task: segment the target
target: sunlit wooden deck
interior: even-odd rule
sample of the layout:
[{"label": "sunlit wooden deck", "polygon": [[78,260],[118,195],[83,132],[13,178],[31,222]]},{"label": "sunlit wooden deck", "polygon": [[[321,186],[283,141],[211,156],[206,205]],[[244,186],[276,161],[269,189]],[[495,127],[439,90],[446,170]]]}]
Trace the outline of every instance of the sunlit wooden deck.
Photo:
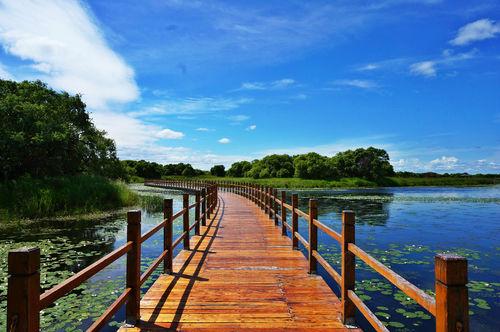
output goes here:
[{"label": "sunlit wooden deck", "polygon": [[119,331],[158,331],[166,329],[188,331],[198,330],[226,331],[263,329],[267,331],[288,330],[331,331],[358,330],[346,328],[341,322],[340,301],[320,276],[308,274],[308,261],[299,251],[290,250],[291,242],[257,206],[244,197],[230,193],[221,193],[218,214],[212,223],[201,229],[200,235],[191,239],[191,250],[183,250],[173,261],[173,275],[161,275],[141,300],[140,307],[140,323],[135,327],[122,327]]}]

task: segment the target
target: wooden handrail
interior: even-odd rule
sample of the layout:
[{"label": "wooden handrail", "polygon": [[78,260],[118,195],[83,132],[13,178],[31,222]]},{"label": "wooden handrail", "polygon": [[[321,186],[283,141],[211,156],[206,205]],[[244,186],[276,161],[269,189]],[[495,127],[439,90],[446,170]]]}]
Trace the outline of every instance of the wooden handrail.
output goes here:
[{"label": "wooden handrail", "polygon": [[305,249],[309,249],[309,243],[297,232],[295,232],[294,235],[304,246],[305,247],[307,248]]},{"label": "wooden handrail", "polygon": [[347,295],[349,298],[363,315],[377,332],[389,332],[389,331],[382,323],[377,317],[352,290],[349,290]]},{"label": "wooden handrail", "polygon": [[338,242],[340,243],[341,241],[341,235],[327,226],[320,222],[319,220],[315,219],[313,221],[314,226],[315,225],[324,232],[328,235],[330,236]]},{"label": "wooden handrail", "polygon": [[337,283],[340,286],[342,282],[342,278],[340,274],[323,258],[317,250],[313,250],[313,255],[316,259],[319,264],[323,266],[323,267],[326,271]]},{"label": "wooden handrail", "polygon": [[94,331],[98,331],[106,324],[108,320],[112,318],[113,316],[123,304],[127,301],[132,289],[127,287],[121,294],[105,311],[87,330],[87,332]]},{"label": "wooden handrail", "polygon": [[169,250],[164,250],[151,264],[145,272],[141,275],[140,280],[141,287],[148,278],[154,271],[159,265],[163,260],[166,255],[168,254]]},{"label": "wooden handrail", "polygon": [[402,291],[409,297],[418,303],[429,312],[434,315],[436,315],[436,303],[434,298],[423,291],[396,273],[378,261],[370,255],[354,244],[350,243],[348,245],[348,250],[385,278]]},{"label": "wooden handrail", "polygon": [[100,271],[105,268],[128,252],[129,252],[132,247],[132,242],[128,242],[77,273],[59,284],[46,291],[40,295],[39,304],[40,311],[44,309],[61,297],[68,293],[77,287]]}]

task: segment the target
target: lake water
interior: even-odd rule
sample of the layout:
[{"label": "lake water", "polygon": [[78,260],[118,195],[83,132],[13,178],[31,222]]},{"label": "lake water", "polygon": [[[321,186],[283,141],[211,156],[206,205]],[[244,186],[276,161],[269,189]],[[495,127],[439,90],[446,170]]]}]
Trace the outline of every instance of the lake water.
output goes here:
[{"label": "lake water", "polygon": [[[340,212],[347,209],[356,211],[356,241],[358,245],[420,288],[430,291],[434,289],[434,254],[441,252],[453,252],[469,258],[471,331],[497,331],[500,324],[500,203],[500,186],[464,188],[402,188],[298,191],[302,210],[306,211],[308,198],[319,199],[319,220],[340,232]],[[63,224],[56,226],[52,223],[39,223],[32,229],[23,228],[3,234],[0,240],[0,330],[5,330],[6,290],[7,273],[6,260],[8,250],[23,246],[40,246],[42,253],[42,287],[46,289],[85,267],[124,243],[126,238],[126,223],[125,212],[106,220],[78,222],[70,228]],[[42,331],[72,331],[85,330],[125,288],[125,258],[114,263],[42,313]],[[356,291],[381,320],[387,323],[391,331],[428,331],[434,329],[434,319],[425,310],[414,303],[365,265],[358,262],[356,273]],[[337,243],[319,231],[319,251],[339,271],[340,252]],[[162,231],[142,244],[143,270],[162,252]],[[174,198],[174,211],[181,209],[181,197],[179,193],[138,186],[134,188],[144,194],[151,194]],[[142,223],[143,233],[161,220],[162,214],[142,211]],[[124,317],[123,308],[104,331],[115,331]],[[299,220],[299,232],[307,238],[307,225],[304,220]],[[181,233],[181,219],[174,224],[174,237]],[[367,332],[371,327],[359,316],[357,321]],[[334,291],[338,292],[333,281],[327,279]],[[145,288],[155,279],[153,275]]]}]

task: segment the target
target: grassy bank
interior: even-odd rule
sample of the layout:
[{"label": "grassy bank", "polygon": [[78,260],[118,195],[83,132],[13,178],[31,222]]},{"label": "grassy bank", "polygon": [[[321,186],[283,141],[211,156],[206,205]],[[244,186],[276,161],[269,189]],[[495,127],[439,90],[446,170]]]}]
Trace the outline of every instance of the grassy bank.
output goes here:
[{"label": "grassy bank", "polygon": [[17,180],[0,183],[0,220],[7,220],[19,218],[38,218],[90,213],[115,209],[120,207],[133,205],[139,202],[138,195],[129,189],[126,184],[106,179],[102,177],[85,175],[68,177],[59,177],[42,179],[22,178]]},{"label": "grassy bank", "polygon": [[[416,186],[464,186],[487,185],[500,184],[500,177],[496,178],[488,177],[438,177],[432,178],[394,177],[386,178],[376,181],[371,181],[360,178],[344,178],[337,180],[317,180],[293,178],[272,178],[264,179],[242,178],[202,176],[193,178],[184,178],[187,179],[210,180],[215,180],[251,183],[279,188],[349,188],[372,187],[393,187]],[[178,179],[183,177],[168,177]]]}]

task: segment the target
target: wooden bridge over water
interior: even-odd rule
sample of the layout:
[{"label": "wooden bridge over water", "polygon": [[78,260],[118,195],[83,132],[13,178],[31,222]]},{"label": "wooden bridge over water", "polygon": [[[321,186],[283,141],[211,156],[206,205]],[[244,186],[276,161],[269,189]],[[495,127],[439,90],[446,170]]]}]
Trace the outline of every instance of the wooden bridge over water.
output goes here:
[{"label": "wooden bridge over water", "polygon": [[[416,287],[372,257],[355,244],[355,219],[353,211],[344,211],[342,215],[342,232],[338,233],[319,221],[316,200],[310,200],[308,213],[298,210],[298,196],[292,194],[289,205],[284,190],[279,197],[276,189],[241,183],[155,180],[144,183],[150,186],[183,190],[195,193],[195,202],[189,205],[189,194],[183,194],[183,208],[174,214],[171,198],[164,201],[164,219],[152,229],[141,235],[141,211],[129,211],[128,216],[127,243],[53,288],[40,294],[39,250],[35,248],[23,248],[9,253],[8,318],[8,331],[39,331],[39,312],[50,305],[123,255],[127,255],[126,289],[87,331],[99,331],[125,303],[127,323],[119,331],[156,331],[171,330],[194,331],[282,330],[305,331],[359,331],[354,320],[357,309],[378,332],[388,330],[355,293],[355,258],[360,259],[436,317],[436,331],[468,331],[467,261],[461,257],[450,255],[437,255],[435,260],[436,292],[435,298]],[[318,252],[317,231],[325,232],[339,243],[342,251],[341,273],[337,272]],[[164,235],[163,253],[141,274],[141,244],[161,229]],[[319,263],[341,288],[340,299],[316,272]],[[140,287],[161,264],[164,271],[141,299]],[[298,217],[304,218],[308,224],[308,241],[298,233]],[[173,221],[182,217],[183,232],[177,239],[173,239]],[[172,250],[182,243],[183,249],[174,259]],[[304,257],[298,249],[300,242],[306,249],[309,257]],[[190,212],[194,212],[194,223],[190,224]]]}]

